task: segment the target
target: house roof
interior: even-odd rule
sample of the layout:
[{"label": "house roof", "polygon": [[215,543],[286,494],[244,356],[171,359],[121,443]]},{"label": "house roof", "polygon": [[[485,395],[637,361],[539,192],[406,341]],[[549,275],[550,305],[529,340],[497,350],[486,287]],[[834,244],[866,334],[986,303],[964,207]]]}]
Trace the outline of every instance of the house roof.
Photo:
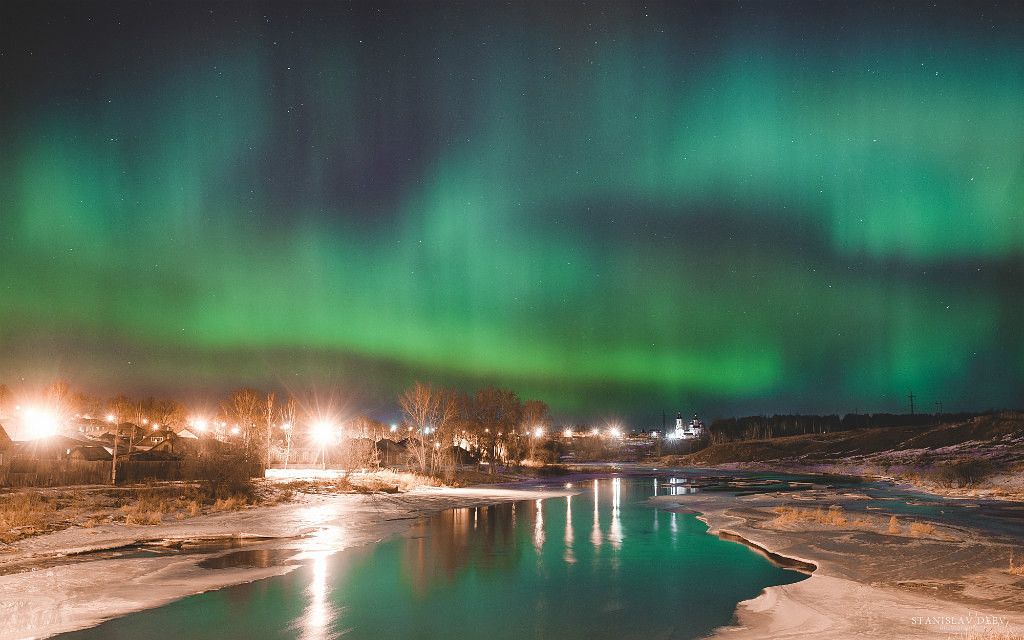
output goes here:
[{"label": "house roof", "polygon": [[85,460],[92,461],[103,461],[112,459],[112,454],[105,448],[98,445],[83,445],[72,448],[72,452],[77,452],[78,456]]}]

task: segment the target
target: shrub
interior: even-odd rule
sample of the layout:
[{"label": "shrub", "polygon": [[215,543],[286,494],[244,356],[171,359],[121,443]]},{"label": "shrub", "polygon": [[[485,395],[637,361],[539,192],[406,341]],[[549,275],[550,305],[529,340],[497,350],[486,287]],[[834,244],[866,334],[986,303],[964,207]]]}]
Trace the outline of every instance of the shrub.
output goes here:
[{"label": "shrub", "polygon": [[240,450],[221,449],[202,451],[189,461],[191,475],[204,483],[207,501],[240,496],[250,500],[254,497],[255,487],[252,481],[253,467]]},{"label": "shrub", "polygon": [[975,486],[980,483],[995,472],[994,466],[990,461],[982,459],[967,459],[950,462],[940,465],[937,469],[939,481],[944,485],[958,488]]},{"label": "shrub", "polygon": [[901,528],[895,515],[892,515],[889,521],[888,528],[888,533],[892,535],[899,535],[901,532]]},{"label": "shrub", "polygon": [[934,534],[936,530],[935,524],[920,522],[915,522],[910,525],[910,534],[913,536],[930,536]]}]

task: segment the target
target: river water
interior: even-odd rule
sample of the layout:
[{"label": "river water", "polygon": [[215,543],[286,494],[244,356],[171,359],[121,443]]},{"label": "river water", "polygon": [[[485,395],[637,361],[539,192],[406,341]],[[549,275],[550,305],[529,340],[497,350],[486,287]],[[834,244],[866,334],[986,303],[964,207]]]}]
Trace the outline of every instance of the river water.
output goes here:
[{"label": "river water", "polygon": [[155,638],[235,639],[278,638],[425,639],[555,639],[698,638],[732,621],[737,602],[757,596],[767,586],[793,583],[806,575],[780,568],[747,547],[712,536],[696,515],[659,510],[646,502],[650,496],[693,490],[681,479],[622,476],[577,482],[578,495],[451,510],[420,520],[404,534],[372,546],[335,553],[314,551],[290,560],[282,549],[232,551],[204,561],[211,572],[230,565],[258,566],[290,561],[301,565],[289,574],[193,596],[61,637],[86,639]]}]

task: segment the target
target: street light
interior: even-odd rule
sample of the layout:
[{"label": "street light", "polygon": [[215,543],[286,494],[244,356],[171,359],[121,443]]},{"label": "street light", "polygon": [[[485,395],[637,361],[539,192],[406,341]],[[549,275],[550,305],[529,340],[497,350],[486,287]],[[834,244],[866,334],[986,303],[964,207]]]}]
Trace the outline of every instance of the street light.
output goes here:
[{"label": "street light", "polygon": [[28,408],[24,413],[23,424],[29,429],[29,439],[38,439],[56,435],[58,431],[58,420],[50,411]]},{"label": "street light", "polygon": [[322,465],[322,469],[326,469],[326,447],[334,438],[333,425],[327,421],[323,420],[312,424],[311,433],[315,441],[319,442],[321,453]]},{"label": "street light", "polygon": [[534,428],[534,435],[536,438],[540,438],[544,436],[545,432],[545,430],[542,426],[538,426]]}]

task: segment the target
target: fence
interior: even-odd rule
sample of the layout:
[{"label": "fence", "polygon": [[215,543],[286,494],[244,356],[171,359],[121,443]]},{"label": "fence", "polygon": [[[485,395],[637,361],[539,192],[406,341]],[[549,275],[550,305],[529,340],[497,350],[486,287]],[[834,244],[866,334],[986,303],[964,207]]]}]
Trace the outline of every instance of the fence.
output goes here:
[{"label": "fence", "polygon": [[[0,466],[0,487],[45,487],[90,484],[109,484],[111,477],[111,461],[51,460],[14,459]],[[149,480],[184,480],[182,462],[175,460],[143,461],[119,460],[117,467],[118,483],[137,483]]]}]

